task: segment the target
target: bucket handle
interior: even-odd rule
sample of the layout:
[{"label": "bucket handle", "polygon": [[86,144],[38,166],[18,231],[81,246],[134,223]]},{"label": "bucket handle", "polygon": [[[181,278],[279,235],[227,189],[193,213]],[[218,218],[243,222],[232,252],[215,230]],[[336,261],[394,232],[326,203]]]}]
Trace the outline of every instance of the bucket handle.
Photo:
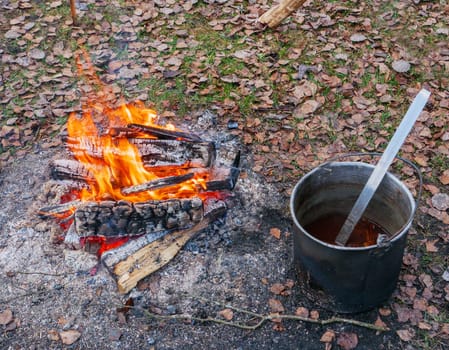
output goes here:
[{"label": "bucket handle", "polygon": [[[395,158],[403,162],[408,165],[414,170],[417,175],[419,183],[418,189],[415,200],[415,209],[410,218],[404,226],[406,226],[413,221],[416,212],[418,208],[421,197],[423,184],[423,179],[422,174],[418,166],[411,161],[407,159],[403,158],[399,156],[395,156]],[[319,166],[319,167],[323,167],[332,162],[337,161],[343,158],[356,157],[361,157],[365,156],[378,157],[382,156],[382,153],[378,152],[353,152],[355,153],[350,153],[342,155],[335,156]],[[389,237],[388,241],[391,241],[397,235],[392,235],[394,236]],[[383,244],[387,243],[384,240]]]}]

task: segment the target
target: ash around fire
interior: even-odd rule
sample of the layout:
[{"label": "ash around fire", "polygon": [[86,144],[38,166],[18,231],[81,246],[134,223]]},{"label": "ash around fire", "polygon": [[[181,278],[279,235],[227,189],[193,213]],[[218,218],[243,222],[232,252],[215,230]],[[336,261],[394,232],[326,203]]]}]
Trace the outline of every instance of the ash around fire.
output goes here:
[{"label": "ash around fire", "polygon": [[216,164],[222,166],[229,166],[239,151],[242,155],[240,165],[241,173],[231,197],[227,201],[228,210],[223,218],[218,219],[185,246],[185,250],[196,252],[206,252],[211,245],[221,244],[231,247],[237,242],[247,239],[242,233],[256,234],[266,229],[263,225],[264,219],[275,213],[286,211],[287,201],[274,186],[265,182],[261,176],[251,171],[251,154],[246,152],[239,139],[228,131],[218,131],[216,127],[216,117],[211,111],[207,110],[199,116],[197,123],[190,126],[192,132],[201,134],[205,139],[214,141],[217,148],[217,155]]}]

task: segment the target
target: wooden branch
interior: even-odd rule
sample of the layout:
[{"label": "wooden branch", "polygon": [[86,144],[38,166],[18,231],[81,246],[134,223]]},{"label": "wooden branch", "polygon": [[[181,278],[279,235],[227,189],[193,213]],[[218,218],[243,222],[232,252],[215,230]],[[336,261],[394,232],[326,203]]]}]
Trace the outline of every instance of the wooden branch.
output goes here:
[{"label": "wooden branch", "polygon": [[166,315],[159,315],[152,313],[145,309],[141,309],[148,318],[159,320],[186,320],[195,321],[203,323],[207,322],[211,322],[247,330],[255,330],[259,328],[268,321],[271,321],[275,319],[299,321],[317,324],[322,326],[334,323],[343,323],[352,325],[377,331],[389,331],[388,327],[377,326],[373,324],[357,320],[338,317],[334,317],[322,320],[288,314],[283,315],[278,313],[274,314],[259,314],[227,304],[217,303],[233,310],[259,319],[259,321],[252,325],[247,323],[226,321],[226,320],[210,317],[202,318],[184,314]]},{"label": "wooden branch", "polygon": [[181,249],[190,239],[203,229],[207,227],[210,221],[206,218],[191,228],[186,230],[177,231],[167,234],[161,239],[151,243],[113,266],[106,266],[110,271],[112,275],[116,278],[119,292],[125,294],[135,287],[139,281],[167,264]]},{"label": "wooden branch", "polygon": [[280,4],[271,8],[271,9],[266,12],[259,18],[259,22],[266,24],[271,28],[274,28],[280,24],[284,19],[290,15],[300,7],[307,0],[282,0]]}]

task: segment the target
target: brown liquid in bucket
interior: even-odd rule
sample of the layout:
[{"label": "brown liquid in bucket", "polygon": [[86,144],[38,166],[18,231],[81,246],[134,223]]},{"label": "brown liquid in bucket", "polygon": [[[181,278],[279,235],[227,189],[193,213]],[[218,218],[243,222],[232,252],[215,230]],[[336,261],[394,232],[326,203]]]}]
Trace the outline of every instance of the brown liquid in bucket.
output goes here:
[{"label": "brown liquid in bucket", "polygon": [[[303,228],[312,235],[323,242],[335,245],[335,239],[345,221],[346,216],[337,213],[333,213],[322,217],[321,217],[307,225]],[[374,245],[376,244],[379,234],[388,235],[386,231],[379,225],[363,217],[362,217],[354,229],[348,241],[346,246],[351,247],[364,247]]]}]

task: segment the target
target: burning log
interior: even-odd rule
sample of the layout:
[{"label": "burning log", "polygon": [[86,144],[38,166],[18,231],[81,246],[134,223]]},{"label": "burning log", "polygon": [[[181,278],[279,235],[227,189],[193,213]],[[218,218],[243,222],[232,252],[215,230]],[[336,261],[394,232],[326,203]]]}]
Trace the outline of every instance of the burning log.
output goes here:
[{"label": "burning log", "polygon": [[50,165],[50,169],[52,178],[56,180],[72,180],[76,182],[80,182],[85,183],[90,181],[94,181],[94,176],[86,169],[84,165],[75,160],[61,159],[53,160]]},{"label": "burning log", "polygon": [[[203,167],[209,167],[214,163],[216,155],[216,150],[214,142],[200,141],[172,140],[160,140],[145,138],[129,138],[128,141],[137,147],[145,167],[179,166],[184,168]],[[81,139],[67,137],[65,138],[70,150],[75,156],[79,153],[85,152],[90,156],[98,159],[102,159],[105,151],[103,145],[99,144],[97,139],[93,137],[84,137]],[[120,149],[114,149],[115,154],[120,155]]]},{"label": "burning log", "polygon": [[95,236],[115,237],[118,236],[135,236],[149,233],[166,232],[185,229],[193,226],[202,220],[203,216],[203,201],[196,197],[189,199],[174,199],[162,201],[150,201],[137,203],[133,203],[123,200],[117,201],[85,202],[78,206],[74,216],[74,221],[76,232],[80,237]]},{"label": "burning log", "polygon": [[154,136],[159,139],[163,139],[176,140],[181,139],[189,141],[195,141],[199,142],[203,140],[198,136],[194,134],[180,131],[165,129],[158,127],[143,125],[132,123],[126,127]]}]

